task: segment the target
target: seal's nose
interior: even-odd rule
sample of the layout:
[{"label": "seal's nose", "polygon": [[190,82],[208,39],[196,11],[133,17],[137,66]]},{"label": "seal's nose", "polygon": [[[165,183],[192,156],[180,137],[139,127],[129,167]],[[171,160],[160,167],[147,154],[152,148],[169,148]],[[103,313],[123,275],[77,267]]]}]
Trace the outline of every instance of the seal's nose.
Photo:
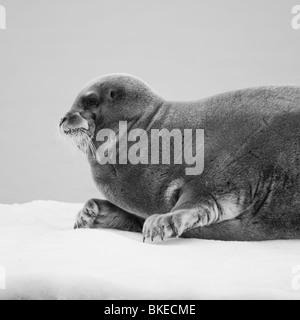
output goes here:
[{"label": "seal's nose", "polygon": [[66,127],[69,129],[84,129],[89,130],[89,125],[87,120],[81,116],[81,114],[77,112],[76,113],[70,112],[72,113],[69,113],[62,119],[60,123],[60,127]]},{"label": "seal's nose", "polygon": [[62,119],[61,120],[59,125],[60,127],[66,122],[67,118],[65,117]]}]

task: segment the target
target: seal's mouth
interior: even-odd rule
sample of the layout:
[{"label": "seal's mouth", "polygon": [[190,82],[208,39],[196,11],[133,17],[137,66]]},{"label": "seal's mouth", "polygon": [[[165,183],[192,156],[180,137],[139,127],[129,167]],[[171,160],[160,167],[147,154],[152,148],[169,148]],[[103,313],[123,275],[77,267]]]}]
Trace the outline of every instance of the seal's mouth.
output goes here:
[{"label": "seal's mouth", "polygon": [[63,129],[64,136],[65,135],[70,137],[74,136],[83,135],[81,134],[85,135],[90,136],[88,137],[92,138],[92,135],[90,131],[84,128],[67,128]]},{"label": "seal's mouth", "polygon": [[72,115],[61,120],[59,126],[61,135],[66,138],[67,142],[69,142],[74,145],[79,149],[86,154],[90,152],[94,153],[95,148],[93,142],[93,124],[85,119],[84,119],[77,114],[72,114]]}]

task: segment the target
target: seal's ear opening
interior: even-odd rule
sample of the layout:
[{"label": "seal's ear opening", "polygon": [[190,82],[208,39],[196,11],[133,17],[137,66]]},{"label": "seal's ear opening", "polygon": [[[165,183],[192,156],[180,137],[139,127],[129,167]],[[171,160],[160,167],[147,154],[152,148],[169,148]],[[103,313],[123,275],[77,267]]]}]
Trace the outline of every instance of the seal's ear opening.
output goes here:
[{"label": "seal's ear opening", "polygon": [[126,95],[124,90],[120,88],[113,88],[115,89],[110,89],[108,94],[109,98],[111,101],[115,100],[119,100],[125,97],[125,95]]},{"label": "seal's ear opening", "polygon": [[109,95],[111,99],[114,99],[116,96],[116,91],[112,89],[112,91],[111,89]]}]

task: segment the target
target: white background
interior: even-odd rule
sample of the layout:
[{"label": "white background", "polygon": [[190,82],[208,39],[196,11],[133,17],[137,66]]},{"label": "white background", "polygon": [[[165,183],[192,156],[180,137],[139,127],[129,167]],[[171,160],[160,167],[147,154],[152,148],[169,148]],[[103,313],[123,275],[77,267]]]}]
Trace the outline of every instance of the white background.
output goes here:
[{"label": "white background", "polygon": [[28,202],[35,199],[83,202],[98,194],[91,180],[88,165],[83,155],[73,155],[57,137],[57,128],[59,120],[70,107],[77,93],[86,82],[100,75],[116,72],[124,72],[138,76],[147,82],[166,99],[183,100],[197,99],[225,91],[261,85],[280,84],[300,84],[300,31],[291,29],[292,7],[300,2],[291,0],[253,0],[249,1],[233,0],[79,0],[0,0],[0,4],[5,6],[7,11],[7,31],[0,30],[0,107],[1,113],[0,136],[0,203]]}]

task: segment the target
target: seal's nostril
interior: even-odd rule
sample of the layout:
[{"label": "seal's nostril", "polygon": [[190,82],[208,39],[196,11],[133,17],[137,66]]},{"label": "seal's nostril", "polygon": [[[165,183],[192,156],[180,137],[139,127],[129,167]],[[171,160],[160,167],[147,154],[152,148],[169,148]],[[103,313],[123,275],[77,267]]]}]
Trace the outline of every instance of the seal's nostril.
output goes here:
[{"label": "seal's nostril", "polygon": [[63,124],[67,119],[65,116],[60,122],[59,126],[62,126]]}]

